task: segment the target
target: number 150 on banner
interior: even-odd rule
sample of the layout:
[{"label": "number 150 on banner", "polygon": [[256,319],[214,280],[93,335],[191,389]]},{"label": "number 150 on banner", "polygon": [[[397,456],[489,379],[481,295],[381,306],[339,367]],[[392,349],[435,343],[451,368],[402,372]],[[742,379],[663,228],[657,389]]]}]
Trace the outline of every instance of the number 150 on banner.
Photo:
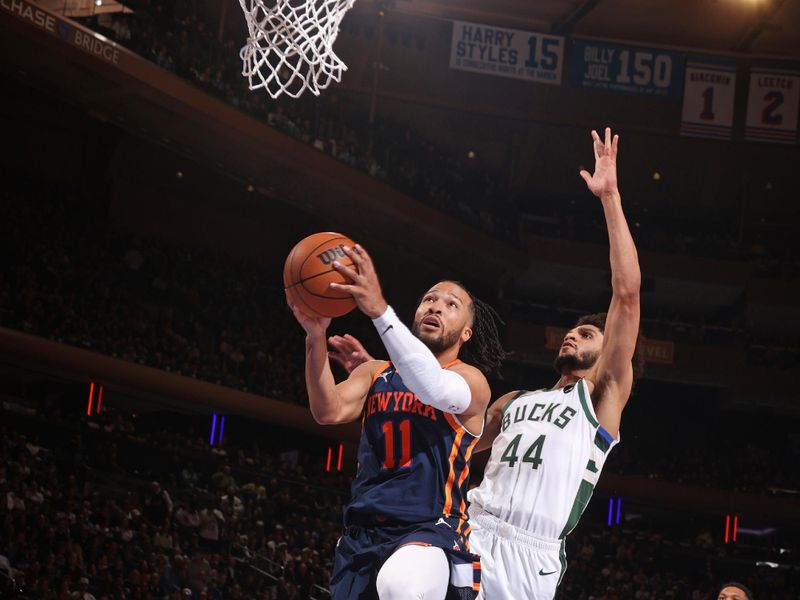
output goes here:
[{"label": "number 150 on banner", "polygon": [[574,39],[572,48],[570,70],[570,84],[576,87],[597,89],[678,100],[683,77],[684,56],[658,49],[627,46],[589,40]]}]

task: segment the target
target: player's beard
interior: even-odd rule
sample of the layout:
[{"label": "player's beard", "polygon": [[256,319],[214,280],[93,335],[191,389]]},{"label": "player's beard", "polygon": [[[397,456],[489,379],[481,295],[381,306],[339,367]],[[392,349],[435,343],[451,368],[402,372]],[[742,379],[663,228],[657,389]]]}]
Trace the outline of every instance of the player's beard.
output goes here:
[{"label": "player's beard", "polygon": [[412,326],[412,333],[419,339],[436,355],[441,353],[455,345],[460,336],[458,332],[454,331],[450,332],[446,332],[443,327],[435,334],[425,333],[421,332],[421,321],[415,321]]},{"label": "player's beard", "polygon": [[600,352],[586,352],[566,355],[557,355],[554,361],[553,365],[556,371],[560,374],[567,372],[571,372],[587,370],[593,367],[599,358]]}]

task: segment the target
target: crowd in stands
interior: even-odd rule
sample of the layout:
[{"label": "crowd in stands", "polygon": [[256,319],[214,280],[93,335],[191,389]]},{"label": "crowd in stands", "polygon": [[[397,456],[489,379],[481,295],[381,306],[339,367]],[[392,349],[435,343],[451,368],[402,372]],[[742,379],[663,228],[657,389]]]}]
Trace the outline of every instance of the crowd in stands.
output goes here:
[{"label": "crowd in stands", "polygon": [[[243,41],[231,38],[227,30],[219,34],[218,14],[206,15],[204,3],[190,0],[164,4],[147,0],[127,0],[123,3],[135,10],[132,14],[108,14],[88,19],[87,24],[148,59],[290,135],[438,209],[448,213],[514,245],[529,233],[605,243],[605,224],[599,212],[590,210],[591,203],[559,198],[536,198],[536,208],[528,207],[530,193],[524,189],[507,190],[503,176],[477,168],[468,158],[458,158],[403,124],[381,116],[371,126],[363,111],[348,106],[333,87],[317,98],[307,94],[299,99],[286,98],[272,99],[265,93],[247,91],[238,50]],[[796,277],[800,272],[800,264],[790,246],[775,238],[768,227],[757,228],[745,238],[729,218],[725,227],[714,217],[699,219],[695,212],[681,220],[671,212],[656,214],[635,202],[626,204],[629,220],[642,226],[635,236],[640,247],[653,250],[751,261],[762,275],[773,277]]]},{"label": "crowd in stands", "polygon": [[0,296],[0,319],[3,325],[126,360],[263,395],[303,402],[302,375],[297,365],[302,363],[302,336],[286,311],[279,279],[258,265],[234,261],[222,254],[175,246],[155,239],[113,235],[105,226],[72,211],[44,190],[39,197],[29,194],[26,201],[4,201],[2,224],[3,266]]},{"label": "crowd in stands", "polygon": [[[55,410],[40,402],[35,414],[1,412],[0,449],[0,574],[13,576],[19,593],[2,597],[81,600],[225,598],[276,600],[325,599],[335,543],[341,532],[341,512],[347,496],[345,476],[326,472],[322,459],[313,459],[307,450],[283,452],[250,438],[212,447],[180,416],[159,414],[153,426],[107,407],[101,415],[88,418],[74,416],[59,403]],[[718,537],[685,521],[676,528],[651,523],[640,527],[633,521],[609,528],[588,513],[568,543],[569,566],[558,597],[565,600],[662,600],[666,598],[712,600],[721,579],[735,573],[754,589],[759,599],[793,599],[797,591],[797,572],[752,568],[753,559],[787,561],[794,557],[790,545],[780,557],[766,545],[751,547],[725,546]]]},{"label": "crowd in stands", "polygon": [[[0,325],[170,372],[304,405],[302,331],[285,308],[277,274],[258,264],[230,258],[220,252],[185,247],[153,238],[132,236],[111,230],[104,221],[87,217],[65,203],[59,192],[21,180],[16,187],[9,177],[0,214],[0,266]],[[771,438],[768,432],[758,436],[754,447],[736,446],[737,460],[717,451],[713,443],[705,447],[707,436],[698,431],[692,438],[699,451],[665,455],[657,448],[646,448],[648,437],[628,437],[614,457],[616,471],[733,489],[741,485],[731,465],[748,465],[748,490],[762,493],[775,486],[798,489],[797,473],[786,461],[793,459],[784,449],[785,436]],[[376,341],[367,321],[362,320],[363,331],[350,330],[368,343]],[[530,386],[528,366],[517,384],[508,378],[502,385]],[[567,325],[548,313],[544,322]],[[780,442],[772,448],[765,440]]]},{"label": "crowd in stands", "polygon": [[[0,554],[9,561],[17,587],[25,590],[24,598],[59,599],[251,598],[285,600],[325,596],[334,544],[338,535],[344,486],[340,476],[329,476],[305,453],[285,460],[254,445],[228,454],[224,447],[213,447],[174,430],[158,435],[139,433],[134,419],[101,417],[82,424],[54,413],[48,419],[5,417],[0,444]],[[321,488],[309,489],[311,479]]]},{"label": "crowd in stands", "polygon": [[134,13],[92,17],[87,24],[165,69],[192,81],[206,91],[257,117],[290,136],[312,146],[346,164],[359,169],[420,200],[510,242],[518,241],[518,230],[505,200],[506,196],[494,178],[469,166],[402,124],[385,118],[378,120],[371,128],[365,116],[342,101],[333,91],[319,98],[306,94],[298,99],[282,97],[274,101],[264,92],[249,92],[241,75],[240,40],[218,40],[218,22],[205,16],[200,3],[187,0],[167,4],[145,0],[125,0]]}]

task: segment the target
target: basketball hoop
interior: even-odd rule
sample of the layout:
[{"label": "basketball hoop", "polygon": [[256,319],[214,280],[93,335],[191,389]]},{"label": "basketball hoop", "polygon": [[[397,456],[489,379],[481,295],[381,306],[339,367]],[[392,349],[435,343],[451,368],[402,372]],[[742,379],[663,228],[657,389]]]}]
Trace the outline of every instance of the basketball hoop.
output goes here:
[{"label": "basketball hoop", "polygon": [[250,90],[264,88],[273,99],[283,94],[297,99],[306,89],[317,96],[333,82],[339,82],[346,66],[332,50],[339,31],[339,26],[344,15],[353,5],[356,0],[239,0],[247,21],[249,36],[245,45],[239,53],[243,63],[243,75],[248,81]]}]

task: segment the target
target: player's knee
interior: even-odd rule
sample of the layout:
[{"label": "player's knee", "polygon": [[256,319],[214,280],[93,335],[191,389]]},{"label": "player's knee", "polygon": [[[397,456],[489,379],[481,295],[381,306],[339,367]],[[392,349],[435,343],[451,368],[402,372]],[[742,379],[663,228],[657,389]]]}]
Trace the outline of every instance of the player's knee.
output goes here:
[{"label": "player's knee", "polygon": [[378,575],[377,582],[377,589],[380,600],[444,600],[444,593],[439,592],[438,587],[435,582],[427,581],[408,572],[402,573],[393,570],[389,571],[381,570]]},{"label": "player's knee", "polygon": [[382,568],[378,574],[376,585],[380,600],[397,600],[413,598],[417,598],[420,596],[413,596],[410,588],[413,581],[408,581],[410,578],[408,574],[403,574],[394,569],[390,569]]},{"label": "player's knee", "polygon": [[380,600],[443,600],[446,594],[449,580],[449,564],[441,548],[412,545],[408,545],[399,549],[390,557],[379,571],[376,584]]}]

